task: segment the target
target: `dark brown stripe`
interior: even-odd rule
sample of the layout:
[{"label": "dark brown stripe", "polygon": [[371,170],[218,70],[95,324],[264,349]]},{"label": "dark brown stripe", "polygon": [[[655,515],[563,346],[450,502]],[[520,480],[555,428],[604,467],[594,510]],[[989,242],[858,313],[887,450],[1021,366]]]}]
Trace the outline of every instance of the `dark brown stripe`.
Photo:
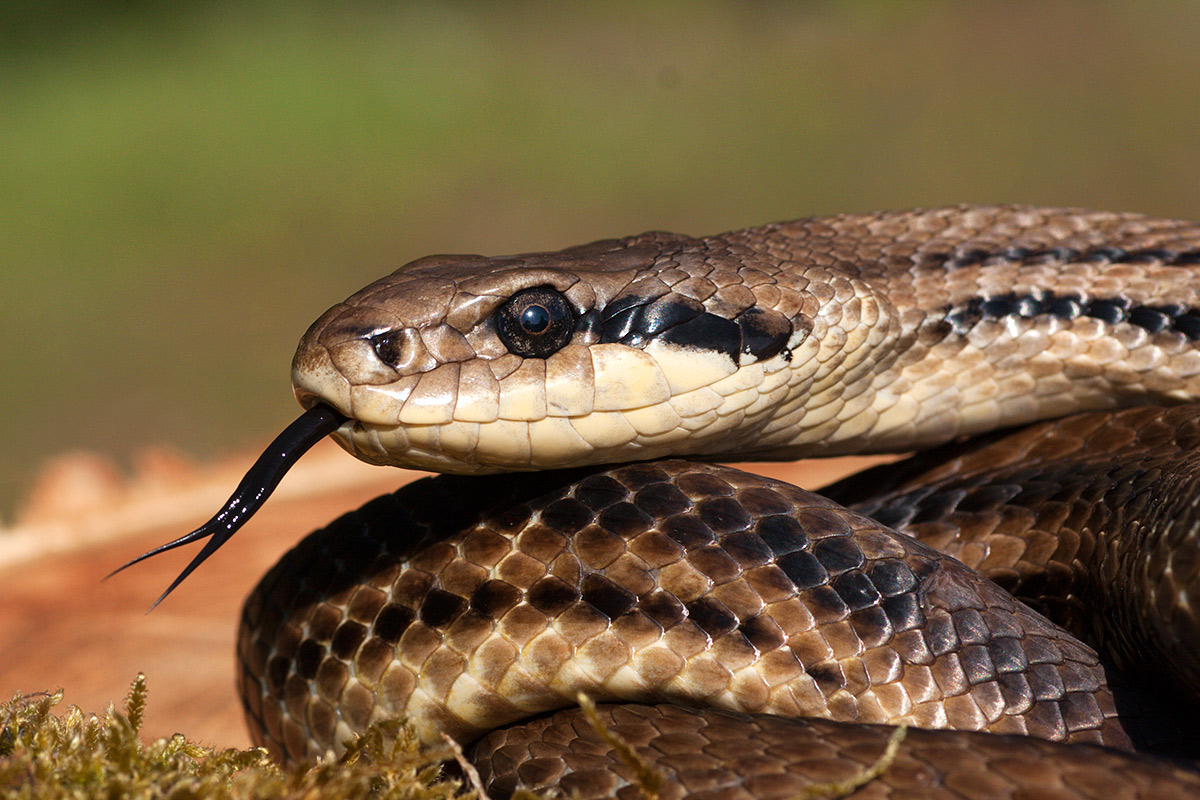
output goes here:
[{"label": "dark brown stripe", "polygon": [[1151,333],[1179,332],[1192,341],[1200,339],[1200,310],[1180,304],[1151,305],[1138,305],[1123,297],[1088,299],[1078,295],[1059,295],[1049,290],[1024,294],[1008,293],[986,297],[973,297],[964,305],[947,309],[945,319],[955,333],[963,336],[982,320],[995,320],[1011,317],[1030,319],[1040,316],[1052,316],[1067,320],[1083,317],[1095,318],[1111,325],[1125,323],[1140,327]]}]

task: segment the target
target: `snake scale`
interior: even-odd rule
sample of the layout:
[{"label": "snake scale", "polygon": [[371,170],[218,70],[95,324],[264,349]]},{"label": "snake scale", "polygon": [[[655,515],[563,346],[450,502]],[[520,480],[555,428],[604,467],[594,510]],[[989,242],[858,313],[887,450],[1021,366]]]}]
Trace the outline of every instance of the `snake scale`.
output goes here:
[{"label": "snake scale", "polygon": [[[894,724],[914,725],[889,765],[852,797],[1200,797],[1200,775],[1187,766],[1200,741],[1200,638],[1194,594],[1200,590],[1197,498],[1200,380],[1200,224],[1135,215],[1015,206],[960,207],[805,219],[700,238],[657,232],[552,252],[500,257],[434,256],[411,263],[328,310],[303,336],[293,362],[295,394],[307,411],[274,442],[212,522],[154,552],[209,538],[175,585],[235,532],[307,447],[329,434],[361,460],[447,472],[377,499],[310,536],[273,568],[245,604],[238,647],[240,691],[253,737],[285,761],[318,757],[380,718],[403,717],[430,743],[444,733],[470,744],[494,797],[523,786],[559,786],[582,796],[640,797],[631,769],[601,734],[615,734],[664,778],[661,797],[792,797],[814,783],[851,778],[881,757]],[[913,450],[926,452],[830,486],[826,497],[708,462]],[[576,708],[579,692],[599,701],[600,730]],[[1120,751],[1152,750],[1178,761]]]}]

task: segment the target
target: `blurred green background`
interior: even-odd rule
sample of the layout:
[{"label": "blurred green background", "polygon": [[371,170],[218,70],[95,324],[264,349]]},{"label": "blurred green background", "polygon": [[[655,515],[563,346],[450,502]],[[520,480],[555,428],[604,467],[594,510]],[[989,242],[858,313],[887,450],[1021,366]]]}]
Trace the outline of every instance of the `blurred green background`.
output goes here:
[{"label": "blurred green background", "polygon": [[325,307],[407,261],[431,252],[500,252],[552,248],[655,228],[704,233],[811,214],[968,202],[1067,204],[1200,218],[1200,3],[1128,2],[486,3],[11,3],[0,9],[0,415],[0,514],[8,518],[46,456],[75,448],[96,449],[123,460],[146,443],[168,443],[201,458],[262,443],[297,414],[287,379],[296,338]]}]

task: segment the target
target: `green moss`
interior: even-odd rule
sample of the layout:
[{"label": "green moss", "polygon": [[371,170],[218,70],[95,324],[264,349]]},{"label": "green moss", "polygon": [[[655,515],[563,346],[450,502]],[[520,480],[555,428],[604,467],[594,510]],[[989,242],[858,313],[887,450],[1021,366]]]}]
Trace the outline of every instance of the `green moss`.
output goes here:
[{"label": "green moss", "polygon": [[399,722],[379,723],[350,745],[344,757],[288,770],[273,763],[262,748],[213,750],[190,741],[180,734],[146,744],[138,738],[147,696],[145,678],[141,674],[133,681],[123,714],[111,706],[104,715],[89,714],[72,705],[60,716],[53,712],[63,699],[63,691],[17,696],[0,708],[0,797],[36,800],[96,798],[148,799],[293,798],[301,800],[328,798],[407,798],[429,800],[462,796],[460,782],[443,778],[440,762],[454,753],[447,749],[435,751],[420,747],[409,729]]}]

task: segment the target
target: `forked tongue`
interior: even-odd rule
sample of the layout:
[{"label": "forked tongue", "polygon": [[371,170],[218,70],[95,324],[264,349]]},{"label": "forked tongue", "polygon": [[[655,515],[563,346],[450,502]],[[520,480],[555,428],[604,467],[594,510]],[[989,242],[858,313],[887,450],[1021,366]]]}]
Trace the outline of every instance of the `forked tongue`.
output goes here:
[{"label": "forked tongue", "polygon": [[304,453],[326,436],[334,432],[348,418],[328,405],[318,403],[305,412],[276,437],[247,472],[221,510],[202,526],[175,540],[146,552],[110,573],[105,580],[133,565],[153,556],[196,541],[209,538],[207,543],[149,609],[150,612],[202,563],[232,537],[266,501],[285,474]]}]

